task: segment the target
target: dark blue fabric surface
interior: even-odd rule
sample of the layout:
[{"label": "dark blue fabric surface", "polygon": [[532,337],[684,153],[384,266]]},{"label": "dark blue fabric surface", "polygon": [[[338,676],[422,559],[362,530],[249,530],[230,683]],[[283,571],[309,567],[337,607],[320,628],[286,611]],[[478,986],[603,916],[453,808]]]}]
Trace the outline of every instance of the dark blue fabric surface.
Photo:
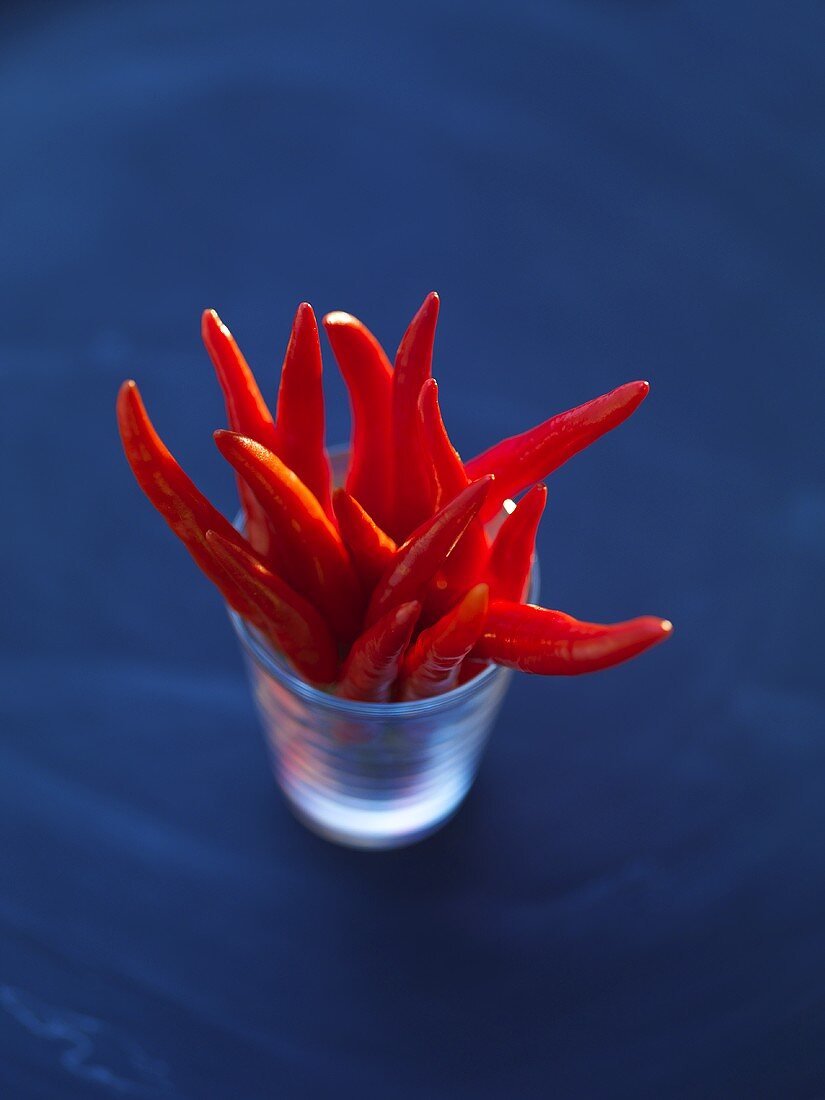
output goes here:
[{"label": "dark blue fabric surface", "polygon": [[[588,0],[474,3],[5,5],[0,53],[0,175],[3,572],[0,683],[0,1092],[5,1098],[242,1097],[812,1098],[825,1096],[825,704],[822,679],[825,492],[823,465],[825,8],[819,3],[610,3]],[[633,420],[554,476],[540,542],[544,601],[586,618],[617,619],[649,611],[675,620],[673,641],[625,668],[570,682],[518,679],[466,807],[440,835],[408,851],[370,856],[331,848],[296,825],[275,793],[235,644],[219,602],[135,488],[118,448],[112,405],[121,378],[137,377],[160,429],[198,483],[228,511],[234,487],[209,438],[224,412],[198,333],[200,309],[214,304],[231,325],[271,395],[296,302],[355,311],[394,349],[406,321],[431,287],[443,295],[436,359],[446,417],[465,453],[634,377],[650,377],[653,394]],[[347,437],[346,398],[328,356],[329,439]]]}]

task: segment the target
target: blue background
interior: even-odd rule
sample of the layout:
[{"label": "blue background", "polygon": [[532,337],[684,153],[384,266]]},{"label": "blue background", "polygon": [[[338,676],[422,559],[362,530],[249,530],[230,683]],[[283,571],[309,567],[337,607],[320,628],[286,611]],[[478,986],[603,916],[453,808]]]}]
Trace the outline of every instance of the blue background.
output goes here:
[{"label": "blue background", "polygon": [[[0,57],[0,314],[3,617],[0,623],[0,1088],[8,1098],[203,1097],[809,1098],[825,1096],[825,704],[822,679],[825,498],[822,458],[825,255],[825,8],[819,3],[600,2],[236,3],[5,5]],[[271,396],[296,303],[354,311],[394,350],[407,321],[430,288],[443,295],[435,365],[450,430],[465,454],[631,378],[649,377],[653,393],[633,419],[554,476],[540,542],[544,601],[589,619],[661,613],[677,624],[670,643],[624,668],[568,682],[518,679],[465,809],[438,837],[397,854],[363,855],[327,846],[294,823],[274,790],[236,647],[220,603],[136,489],[118,446],[112,405],[121,378],[136,376],[159,428],[200,487],[232,511],[233,484],[209,437],[225,416],[199,333],[200,310],[215,305],[233,329]],[[329,440],[347,438],[346,398],[328,353]]]}]

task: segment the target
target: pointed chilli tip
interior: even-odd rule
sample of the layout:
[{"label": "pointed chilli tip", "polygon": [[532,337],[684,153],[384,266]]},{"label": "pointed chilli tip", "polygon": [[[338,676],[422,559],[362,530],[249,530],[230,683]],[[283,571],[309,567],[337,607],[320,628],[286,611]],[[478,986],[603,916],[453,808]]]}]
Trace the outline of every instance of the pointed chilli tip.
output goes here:
[{"label": "pointed chilli tip", "polygon": [[344,311],[337,310],[326,313],[322,319],[322,323],[326,329],[351,325],[357,323],[357,319],[352,315]]},{"label": "pointed chilli tip", "polygon": [[205,531],[205,539],[207,544],[215,555],[222,568],[226,569],[227,567],[225,559],[233,557],[228,548],[230,544],[215,530],[210,528]]},{"label": "pointed chilli tip", "polygon": [[203,311],[201,318],[201,331],[204,341],[216,333],[223,336],[231,336],[230,331],[214,308],[208,308]]},{"label": "pointed chilli tip", "polygon": [[470,482],[465,490],[442,509],[444,511],[449,508],[467,492],[472,500],[475,513],[477,514],[482,511],[489,496],[492,486],[496,479],[494,474],[487,474]]},{"label": "pointed chilli tip", "polygon": [[509,509],[505,507],[508,513],[511,514],[520,509],[525,513],[530,507],[543,508],[546,504],[548,493],[547,483],[542,481],[538,481],[529,486],[517,502],[512,502],[513,508]]},{"label": "pointed chilli tip", "polygon": [[132,434],[135,409],[140,407],[140,397],[136,382],[132,379],[126,379],[120,385],[116,400],[116,413],[118,426],[122,441],[126,443],[126,438]]},{"label": "pointed chilli tip", "polygon": [[228,429],[217,429],[212,434],[213,440],[221,454],[232,464],[239,451],[245,453],[251,450],[260,453],[262,446],[250,438],[241,434]]},{"label": "pointed chilli tip", "polygon": [[401,604],[395,611],[395,622],[399,627],[404,625],[412,619],[417,617],[420,613],[422,606],[421,602],[417,600],[413,600]]},{"label": "pointed chilli tip", "polygon": [[459,617],[463,620],[468,620],[486,611],[489,604],[489,584],[482,582],[469,589],[460,606]]},{"label": "pointed chilli tip", "polygon": [[422,414],[430,409],[433,405],[437,407],[438,403],[438,386],[437,382],[434,378],[430,377],[424,381],[419,392],[418,399],[418,404],[419,410]]},{"label": "pointed chilli tip", "polygon": [[[205,537],[207,543],[217,555],[219,559],[226,557],[234,561],[233,551],[238,549],[227,539],[212,528],[206,530]],[[256,561],[255,565],[261,565],[261,563]]]},{"label": "pointed chilli tip", "polygon": [[136,381],[132,379],[126,379],[121,385],[118,392],[116,403],[117,416],[122,432],[127,421],[132,425],[134,431],[137,424],[148,420],[148,416]]},{"label": "pointed chilli tip", "polygon": [[671,621],[653,616],[643,616],[635,620],[630,620],[628,625],[633,627],[645,637],[650,645],[669,639],[673,632],[673,625]]},{"label": "pointed chilli tip", "polygon": [[494,474],[490,473],[478,478],[468,484],[467,489],[475,488],[481,502],[481,506],[483,506],[489,494],[496,479]]},{"label": "pointed chilli tip", "polygon": [[268,449],[262,444],[258,443],[255,439],[240,432],[227,428],[222,429],[215,429],[213,433],[213,438],[224,438],[252,445],[263,450]]},{"label": "pointed chilli tip", "polygon": [[293,321],[293,328],[297,332],[307,327],[317,333],[317,323],[314,311],[310,303],[304,301],[299,304],[296,310]]},{"label": "pointed chilli tip", "polygon": [[440,298],[437,292],[431,291],[426,296],[420,310],[421,314],[427,316],[432,315],[434,323],[437,318],[440,307]]},{"label": "pointed chilli tip", "polygon": [[232,465],[237,457],[241,455],[245,458],[252,456],[259,460],[274,460],[277,464],[280,460],[273,453],[254,439],[241,433],[226,429],[218,429],[213,432],[213,440],[221,453]]},{"label": "pointed chilli tip", "polygon": [[470,499],[479,510],[483,505],[495,480],[495,474],[486,474],[471,481],[461,493],[441,509],[441,513],[435,513],[438,515],[460,505],[458,501]]},{"label": "pointed chilli tip", "polygon": [[411,328],[432,324],[435,327],[438,317],[440,305],[440,300],[439,296],[435,291],[431,291],[425,297],[421,305],[416,312],[408,327],[407,334]]}]

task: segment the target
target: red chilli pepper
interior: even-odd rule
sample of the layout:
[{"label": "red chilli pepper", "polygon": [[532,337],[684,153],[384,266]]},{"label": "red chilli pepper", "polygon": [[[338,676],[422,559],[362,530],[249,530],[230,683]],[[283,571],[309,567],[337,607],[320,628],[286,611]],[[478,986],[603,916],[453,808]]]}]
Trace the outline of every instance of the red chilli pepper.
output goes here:
[{"label": "red chilli pepper", "polygon": [[341,641],[347,645],[358,632],[363,608],[361,587],[340,535],[327,518],[316,498],[296,475],[274,454],[252,440],[230,432],[218,431],[214,437],[219,450],[251,488],[263,508],[277,538],[284,576],[288,583],[322,612]]},{"label": "red chilli pepper", "polygon": [[[202,339],[215,369],[224,397],[229,425],[232,430],[250,437],[270,449],[275,448],[275,426],[270,412],[260,392],[253,374],[230,331],[220,319],[216,311],[210,309],[203,312],[201,327]],[[260,506],[246,484],[239,477],[238,486],[246,521],[246,534],[253,548],[268,559],[273,557],[273,548],[271,534]]]},{"label": "red chilli pepper", "polygon": [[346,481],[346,490],[382,528],[387,529],[392,521],[392,369],[386,354],[377,339],[359,320],[347,313],[338,311],[327,314],[322,320],[340,371],[348,390],[353,424],[350,465]]},{"label": "red chilli pepper", "polygon": [[672,631],[671,622],[648,616],[610,625],[582,622],[562,612],[506,601],[496,600],[491,603],[483,633],[473,652],[473,657],[487,658],[507,667],[542,675],[573,675],[605,669],[637,655],[668,637]]},{"label": "red chilli pepper", "polygon": [[418,398],[418,406],[420,429],[423,433],[424,443],[429,452],[436,491],[435,504],[437,508],[441,508],[458,494],[470,482],[461,459],[450,439],[443,422],[438,399],[438,384],[434,378],[428,378],[421,387]]},{"label": "red chilli pepper", "polygon": [[345,489],[337,489],[333,495],[333,506],[338,522],[339,531],[366,592],[371,593],[392,560],[397,548],[395,542],[381,530],[359,503]]},{"label": "red chilli pepper", "polygon": [[410,640],[421,606],[417,601],[411,601],[392,609],[361,635],[354,643],[342,670],[340,682],[336,689],[336,694],[346,699],[383,703],[391,700],[392,688],[398,674],[404,652]]},{"label": "red chilli pepper", "polygon": [[244,539],[200,492],[181,468],[158,435],[146,411],[136,383],[130,380],[122,383],[117,400],[117,417],[121,439],[128,462],[140,487],[171,529],[182,541],[200,569],[220,590],[231,605],[241,614],[250,615],[252,608],[248,599],[240,589],[228,579],[206,539],[206,532],[211,529],[237,546],[243,547]]},{"label": "red chilli pepper", "polygon": [[496,486],[489,496],[482,514],[484,521],[495,516],[505,499],[513,497],[528,486],[545,478],[577,453],[628,418],[638,407],[650,391],[647,381],[634,381],[621,386],[580,406],[557,415],[518,435],[506,439],[464,464],[468,477],[474,479],[488,473],[496,474]]},{"label": "red chilli pepper", "polygon": [[330,683],[335,679],[338,667],[337,645],[325,621],[316,609],[248,552],[211,530],[206,533],[207,543],[229,578],[248,598],[253,611],[246,617],[289,658],[298,672],[314,683]]},{"label": "red chilli pepper", "polygon": [[394,496],[394,517],[388,532],[398,541],[403,540],[434,513],[431,458],[423,446],[419,429],[418,398],[424,381],[430,377],[435,333],[439,309],[439,296],[432,291],[427,297],[405,332],[396,354],[393,376],[393,446],[389,454],[395,455]]},{"label": "red chilli pepper", "polygon": [[329,519],[333,519],[331,500],[331,473],[324,442],[325,415],[322,382],[322,359],[317,324],[312,307],[304,302],[297,308],[282,368],[277,405],[274,446],[269,448],[292,470],[315,496]]},{"label": "red chilli pepper", "polygon": [[232,430],[250,437],[271,449],[275,446],[275,426],[270,412],[260,392],[253,374],[230,331],[223,323],[214,309],[208,309],[202,315],[202,339],[213,363],[223,392],[230,426]]},{"label": "red chilli pepper", "polygon": [[422,632],[404,659],[403,676],[399,698],[403,701],[425,698],[445,693],[457,685],[462,662],[476,644],[484,628],[488,609],[489,587],[483,583],[472,588],[452,611],[433,626]]},{"label": "red chilli pepper", "polygon": [[[488,556],[488,544],[481,521],[477,516],[470,524],[433,582],[426,602],[423,619],[430,624],[441,617],[479,579]],[[431,377],[422,386],[418,402],[420,425],[424,443],[431,457],[435,487],[436,507],[441,508],[462,491],[469,482],[459,455],[451,443],[442,418],[438,401],[438,384]]]},{"label": "red chilli pepper", "polygon": [[490,488],[490,478],[483,478],[470,485],[439,512],[415,530],[398,549],[395,556],[374,590],[366,616],[367,625],[374,623],[391,608],[409,600],[418,598],[472,520],[478,513]]},{"label": "red chilli pepper", "polygon": [[503,522],[491,548],[485,572],[490,588],[491,598],[508,600],[518,603],[522,602],[527,593],[538,527],[546,504],[548,488],[543,484],[538,484],[522,497],[515,509]]}]

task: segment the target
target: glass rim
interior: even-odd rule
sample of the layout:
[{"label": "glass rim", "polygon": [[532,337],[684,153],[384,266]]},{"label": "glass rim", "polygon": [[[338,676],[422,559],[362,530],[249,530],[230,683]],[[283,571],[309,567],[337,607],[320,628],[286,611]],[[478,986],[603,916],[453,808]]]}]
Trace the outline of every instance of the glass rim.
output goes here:
[{"label": "glass rim", "polygon": [[481,689],[498,675],[511,671],[493,663],[471,679],[443,694],[413,701],[380,703],[344,699],[311,684],[302,678],[289,667],[286,658],[271,648],[251,625],[238,613],[227,605],[230,620],[244,650],[252,656],[264,672],[307,703],[353,717],[398,719],[449,709]]}]

